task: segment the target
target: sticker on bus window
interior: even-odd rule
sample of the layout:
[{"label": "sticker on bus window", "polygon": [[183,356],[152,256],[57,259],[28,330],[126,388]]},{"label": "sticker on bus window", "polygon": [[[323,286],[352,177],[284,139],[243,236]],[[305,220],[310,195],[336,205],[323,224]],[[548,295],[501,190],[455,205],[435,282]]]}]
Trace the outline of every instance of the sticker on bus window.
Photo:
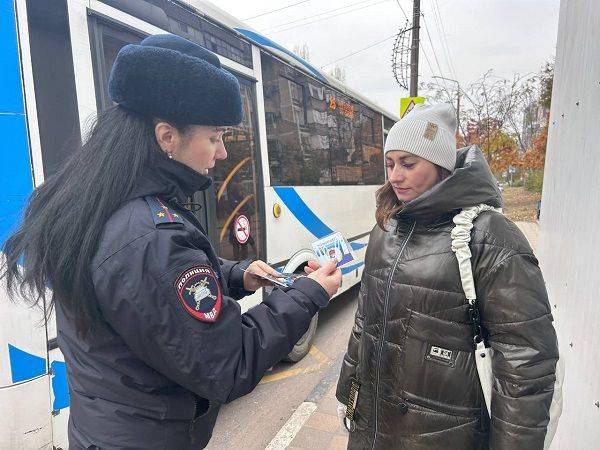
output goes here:
[{"label": "sticker on bus window", "polygon": [[340,232],[335,232],[320,239],[312,243],[312,247],[320,264],[324,265],[333,260],[337,260],[338,264],[338,267],[356,259],[347,241]]}]

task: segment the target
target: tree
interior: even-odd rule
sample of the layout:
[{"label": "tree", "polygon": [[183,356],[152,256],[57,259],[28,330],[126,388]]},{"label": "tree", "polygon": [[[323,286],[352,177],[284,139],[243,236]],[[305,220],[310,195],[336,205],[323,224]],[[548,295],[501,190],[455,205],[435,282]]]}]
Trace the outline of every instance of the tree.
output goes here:
[{"label": "tree", "polygon": [[299,56],[306,61],[310,61],[310,54],[308,46],[305,42],[301,45],[298,44],[294,45],[293,52],[297,55]]},{"label": "tree", "polygon": [[345,69],[337,65],[335,67],[328,72],[332,77],[343,83],[346,81],[346,76]]},{"label": "tree", "polygon": [[540,104],[550,110],[551,101],[553,81],[554,75],[554,59],[546,62],[544,67],[541,72],[539,76],[541,92],[540,95]]},{"label": "tree", "polygon": [[[495,76],[490,69],[479,79],[460,89],[461,105],[457,141],[460,146],[477,145],[482,149],[493,171],[500,172],[507,170],[508,165],[520,167],[520,155],[525,154],[526,144],[523,138],[523,119],[527,106],[538,98],[539,92],[535,77],[521,77],[516,73],[511,80]],[[435,101],[455,101],[457,85],[453,83],[449,86],[443,83],[431,83],[423,87],[433,94]]]},{"label": "tree", "polygon": [[524,169],[532,170],[543,169],[545,164],[545,159],[548,133],[548,129],[544,128],[533,141],[530,149],[528,149],[523,158],[522,164]]},{"label": "tree", "polygon": [[[531,144],[525,153],[523,159],[523,168],[530,170],[538,170],[544,168],[548,133],[548,125],[549,116],[546,116],[545,122],[531,141]],[[552,59],[546,62],[536,78],[538,85],[538,97],[534,103],[544,108],[549,111],[551,104],[552,90],[554,74],[554,60]]]}]

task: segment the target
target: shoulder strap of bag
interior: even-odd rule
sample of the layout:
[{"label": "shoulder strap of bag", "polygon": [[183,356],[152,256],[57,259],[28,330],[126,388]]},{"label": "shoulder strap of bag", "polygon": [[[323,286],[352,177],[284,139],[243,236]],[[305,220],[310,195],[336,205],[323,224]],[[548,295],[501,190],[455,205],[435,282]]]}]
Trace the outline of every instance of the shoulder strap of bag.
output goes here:
[{"label": "shoulder strap of bag", "polygon": [[[473,328],[473,333],[475,345],[475,360],[479,378],[488,412],[491,418],[491,394],[493,383],[493,375],[491,365],[492,349],[485,346],[482,334],[471,263],[471,252],[469,246],[474,219],[483,211],[495,211],[501,213],[501,209],[492,207],[484,204],[464,209],[453,218],[455,225],[451,233],[452,241],[452,250],[456,253],[463,289],[469,302],[469,313]],[[548,449],[553,439],[562,410],[563,397],[562,392],[562,387],[564,376],[564,362],[560,356],[557,362],[553,396],[549,412],[550,419],[547,428],[544,449]],[[474,321],[478,325],[473,325]]]},{"label": "shoulder strap of bag", "polygon": [[483,211],[502,211],[485,204],[475,206],[464,209],[453,218],[455,225],[451,233],[452,241],[451,247],[457,258],[461,280],[464,292],[469,304],[468,311],[475,347],[474,356],[480,382],[489,417],[491,417],[491,397],[494,378],[492,370],[492,349],[486,346],[484,340],[479,309],[477,303],[471,260],[471,251],[469,246],[474,219]]},{"label": "shoulder strap of bag", "polygon": [[471,305],[475,304],[476,300],[476,296],[473,276],[471,262],[471,253],[469,245],[471,238],[471,231],[473,227],[473,221],[482,211],[492,211],[501,212],[501,210],[485,204],[480,205],[467,208],[464,209],[452,219],[455,225],[451,233],[452,243],[451,247],[457,258],[463,289],[466,297]]}]

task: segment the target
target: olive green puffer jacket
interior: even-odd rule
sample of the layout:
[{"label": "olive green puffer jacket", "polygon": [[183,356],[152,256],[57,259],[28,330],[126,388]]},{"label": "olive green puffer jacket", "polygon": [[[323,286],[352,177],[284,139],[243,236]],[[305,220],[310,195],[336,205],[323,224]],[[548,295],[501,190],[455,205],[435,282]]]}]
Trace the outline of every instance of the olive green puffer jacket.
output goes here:
[{"label": "olive green puffer jacket", "polygon": [[502,206],[500,192],[480,150],[476,146],[459,150],[456,169],[451,176],[408,204],[383,232],[377,225],[371,233],[355,321],[337,389],[338,400],[347,404],[352,378],[360,384],[355,416],[355,430],[350,433],[349,449],[436,449],[453,450],[488,449],[542,449],[545,441],[558,357],[557,341],[544,282],[536,259],[525,237],[512,222],[497,212],[483,212],[474,222],[471,244],[473,272],[478,301],[488,341],[494,351],[493,364],[494,382],[491,420],[488,416],[474,360],[472,332],[467,317],[467,302],[462,287],[456,258],[451,248],[452,217],[463,208],[483,203],[496,207]]}]

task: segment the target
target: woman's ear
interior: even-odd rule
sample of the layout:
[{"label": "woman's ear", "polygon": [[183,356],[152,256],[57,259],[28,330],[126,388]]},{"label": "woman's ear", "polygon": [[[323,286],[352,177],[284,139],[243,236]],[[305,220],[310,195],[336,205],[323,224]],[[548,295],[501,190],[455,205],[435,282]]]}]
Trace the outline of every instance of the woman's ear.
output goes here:
[{"label": "woman's ear", "polygon": [[177,132],[173,126],[166,122],[160,121],[155,124],[154,132],[156,140],[162,151],[166,153],[171,159],[173,152],[176,149],[177,145],[178,136]]}]

